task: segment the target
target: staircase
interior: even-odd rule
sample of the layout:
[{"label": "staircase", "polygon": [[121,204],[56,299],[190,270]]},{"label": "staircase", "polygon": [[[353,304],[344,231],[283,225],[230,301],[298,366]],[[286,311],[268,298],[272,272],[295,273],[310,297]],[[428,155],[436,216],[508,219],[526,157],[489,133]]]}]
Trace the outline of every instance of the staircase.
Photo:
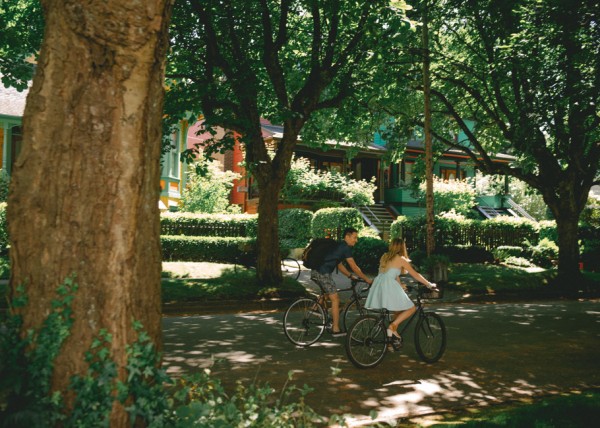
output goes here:
[{"label": "staircase", "polygon": [[507,208],[496,208],[488,206],[480,205],[476,207],[477,211],[483,215],[486,219],[490,219],[496,217],[500,215],[506,215],[516,217],[521,217],[529,219],[535,221],[535,219],[520,206],[509,197],[507,197],[504,202],[507,206]]},{"label": "staircase", "polygon": [[390,227],[395,218],[390,213],[382,204],[373,204],[375,205],[363,206],[358,206],[356,207],[362,216],[366,224],[375,230],[378,234],[384,238],[390,237],[389,236]]},{"label": "staircase", "polygon": [[476,208],[478,212],[482,214],[486,219],[490,219],[501,215],[505,215],[509,214],[506,210],[498,208],[488,207],[490,206],[484,206],[478,205]]}]

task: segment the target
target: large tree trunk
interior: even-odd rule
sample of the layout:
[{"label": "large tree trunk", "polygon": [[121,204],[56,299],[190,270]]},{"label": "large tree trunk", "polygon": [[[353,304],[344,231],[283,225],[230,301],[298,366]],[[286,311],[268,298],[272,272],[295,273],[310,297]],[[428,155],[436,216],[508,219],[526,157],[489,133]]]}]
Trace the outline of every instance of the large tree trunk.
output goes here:
[{"label": "large tree trunk", "polygon": [[280,284],[282,280],[281,266],[280,264],[281,258],[279,246],[278,229],[278,202],[282,184],[274,180],[270,180],[259,184],[260,188],[260,196],[258,210],[257,265],[257,274],[260,284],[273,285]]},{"label": "large tree trunk", "polygon": [[579,186],[577,181],[570,183],[570,179],[566,178],[561,181],[556,192],[548,192],[543,193],[545,201],[551,210],[555,218],[557,227],[559,254],[558,267],[559,283],[568,287],[573,288],[574,283],[573,278],[579,277],[580,273],[578,265],[580,257],[578,239],[578,223],[580,215],[585,205],[590,186],[584,187]]},{"label": "large tree trunk", "polygon": [[[24,133],[23,150],[15,165],[8,207],[12,268],[11,289],[24,284],[30,303],[22,310],[24,329],[38,328],[50,312],[57,288],[68,276],[75,275],[78,286],[73,303],[74,325],[54,365],[52,390],[65,392],[71,376],[84,373],[87,368],[83,357],[101,328],[113,335],[110,350],[122,381],[126,381],[126,346],[138,339],[131,322],[139,320],[156,344],[160,343],[161,331],[159,212],[158,207],[160,143],[164,68],[171,0],[150,0],[141,4],[111,0],[86,2],[43,0],[46,28],[36,75],[28,97],[23,123]],[[114,404],[110,426],[125,426],[130,423],[123,406]]]}]

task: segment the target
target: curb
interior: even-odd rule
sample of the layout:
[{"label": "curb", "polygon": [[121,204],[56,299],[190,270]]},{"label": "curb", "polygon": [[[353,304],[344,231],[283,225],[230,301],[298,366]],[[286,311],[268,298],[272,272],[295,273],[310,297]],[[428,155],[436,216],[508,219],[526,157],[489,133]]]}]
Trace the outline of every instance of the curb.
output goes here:
[{"label": "curb", "polygon": [[[172,302],[164,303],[162,307],[162,316],[210,315],[234,313],[242,313],[262,311],[284,311],[297,297],[292,298],[286,298],[251,300],[224,300],[188,302]],[[425,299],[427,306],[435,305],[489,303],[531,302],[549,300],[569,300],[596,299],[600,298],[600,292],[584,292],[580,291],[569,296],[559,292],[529,293],[522,292],[518,293],[482,294],[449,296],[437,299]]]}]

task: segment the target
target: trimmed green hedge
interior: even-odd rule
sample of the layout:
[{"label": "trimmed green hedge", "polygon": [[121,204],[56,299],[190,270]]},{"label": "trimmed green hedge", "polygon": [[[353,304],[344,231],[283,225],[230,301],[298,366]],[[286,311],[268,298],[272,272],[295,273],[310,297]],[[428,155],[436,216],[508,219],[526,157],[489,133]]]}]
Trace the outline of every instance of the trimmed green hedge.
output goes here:
[{"label": "trimmed green hedge", "polygon": [[364,227],[363,219],[359,211],[354,208],[324,208],[315,212],[313,217],[311,230],[313,238],[324,237],[331,237],[335,239],[340,239],[344,229],[351,227],[359,231]]},{"label": "trimmed green hedge", "polygon": [[[442,217],[435,217],[435,235],[436,247],[475,246],[480,246],[489,251],[500,246],[521,246],[525,240],[537,243],[539,232],[535,223],[527,220],[513,219],[503,217],[487,220],[477,220]],[[391,225],[390,233],[392,238],[399,237],[404,237],[409,251],[424,248],[426,237],[426,223],[424,217],[410,218],[399,216]]]},{"label": "trimmed green hedge", "polygon": [[388,243],[378,238],[366,237],[361,237],[353,248],[353,257],[360,268],[365,272],[372,274],[377,274],[379,269],[379,262],[381,257],[388,249]]},{"label": "trimmed green hedge", "polygon": [[229,263],[233,263],[243,254],[254,253],[255,238],[209,237],[179,236],[161,236],[162,252],[163,260],[168,261],[218,262]]},{"label": "trimmed green hedge", "polygon": [[297,208],[292,208],[278,211],[279,229],[279,237],[282,248],[301,248],[306,246],[311,239],[311,226],[313,218],[313,213],[308,210]]},{"label": "trimmed green hedge", "polygon": [[239,214],[235,215],[219,214],[169,213],[161,213],[161,235],[209,236],[224,237],[246,237],[255,238],[257,235],[257,215]]}]

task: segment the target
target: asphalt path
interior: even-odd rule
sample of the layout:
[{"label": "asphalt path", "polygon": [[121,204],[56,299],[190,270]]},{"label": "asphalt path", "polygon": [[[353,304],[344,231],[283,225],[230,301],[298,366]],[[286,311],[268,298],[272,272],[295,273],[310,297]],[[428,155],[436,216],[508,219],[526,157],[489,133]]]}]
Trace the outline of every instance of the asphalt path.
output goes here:
[{"label": "asphalt path", "polygon": [[321,415],[346,415],[349,426],[365,426],[373,423],[372,415],[377,413],[376,421],[401,422],[422,415],[531,399],[537,397],[600,387],[600,300],[571,301],[544,301],[528,303],[432,304],[426,306],[443,317],[448,333],[448,343],[445,355],[439,362],[430,365],[420,362],[416,353],[411,331],[406,334],[404,347],[400,352],[388,353],[378,368],[363,370],[355,368],[347,359],[342,338],[333,338],[327,334],[317,343],[307,348],[297,348],[287,340],[282,330],[282,311],[217,315],[201,315],[163,318],[164,361],[170,375],[176,376],[208,368],[231,392],[236,382],[268,384],[280,392],[292,371],[292,384],[300,387],[306,384],[315,389],[306,398],[306,402]]}]

